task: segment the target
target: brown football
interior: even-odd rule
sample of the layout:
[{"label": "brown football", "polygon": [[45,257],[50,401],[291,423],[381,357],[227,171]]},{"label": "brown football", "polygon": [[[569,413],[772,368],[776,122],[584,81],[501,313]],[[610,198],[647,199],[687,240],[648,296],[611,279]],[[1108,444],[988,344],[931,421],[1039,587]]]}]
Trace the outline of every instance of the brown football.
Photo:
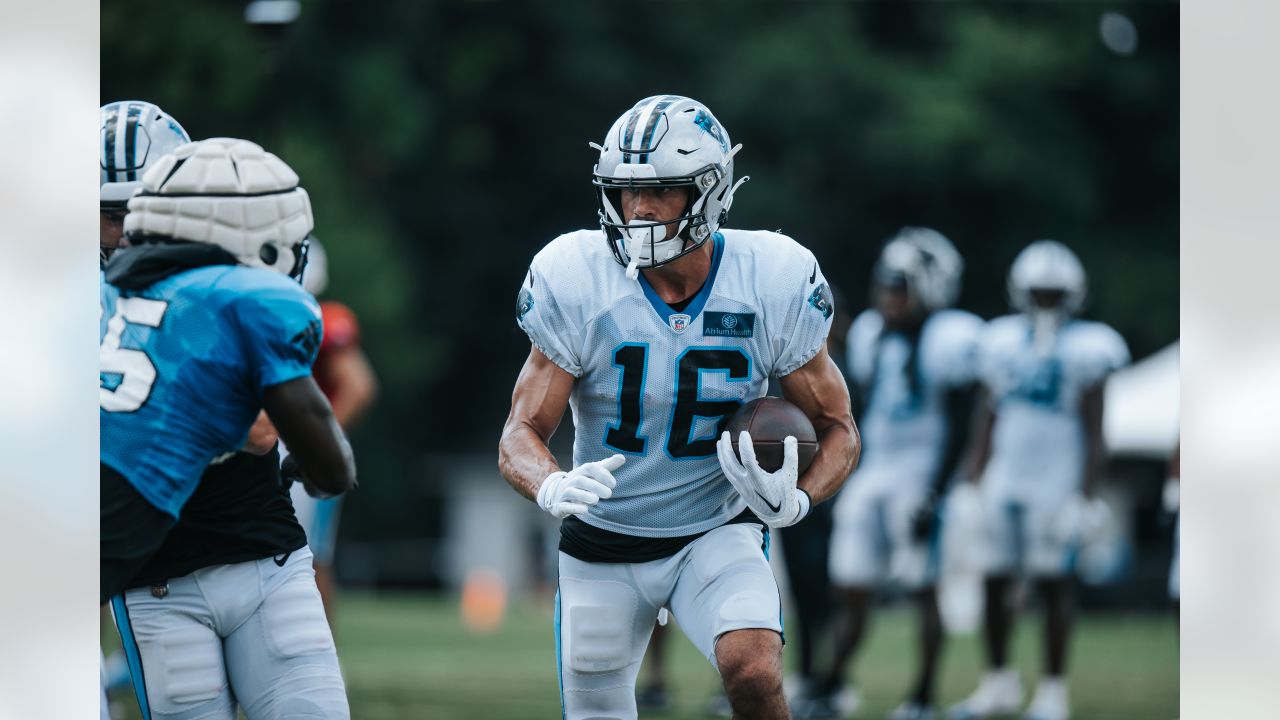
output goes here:
[{"label": "brown football", "polygon": [[757,460],[761,468],[769,472],[775,472],[782,467],[784,452],[784,439],[788,436],[795,436],[797,440],[799,474],[803,474],[812,462],[818,447],[816,433],[810,419],[796,406],[783,398],[767,396],[745,403],[729,420],[725,428],[729,433],[735,453],[741,459],[738,444],[739,435],[744,430],[750,433]]}]

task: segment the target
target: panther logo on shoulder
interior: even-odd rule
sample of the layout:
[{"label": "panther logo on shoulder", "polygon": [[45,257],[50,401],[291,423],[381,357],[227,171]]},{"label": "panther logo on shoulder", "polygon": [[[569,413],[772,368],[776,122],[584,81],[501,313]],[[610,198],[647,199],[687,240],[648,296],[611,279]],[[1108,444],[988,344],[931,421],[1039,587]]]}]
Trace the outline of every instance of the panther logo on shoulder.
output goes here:
[{"label": "panther logo on shoulder", "polygon": [[518,295],[517,302],[517,319],[521,319],[531,310],[534,305],[534,299],[531,292],[526,288],[522,287]]},{"label": "panther logo on shoulder", "polygon": [[808,304],[823,314],[824,319],[830,318],[833,312],[833,300],[831,292],[826,283],[822,283],[815,288],[808,299]]}]

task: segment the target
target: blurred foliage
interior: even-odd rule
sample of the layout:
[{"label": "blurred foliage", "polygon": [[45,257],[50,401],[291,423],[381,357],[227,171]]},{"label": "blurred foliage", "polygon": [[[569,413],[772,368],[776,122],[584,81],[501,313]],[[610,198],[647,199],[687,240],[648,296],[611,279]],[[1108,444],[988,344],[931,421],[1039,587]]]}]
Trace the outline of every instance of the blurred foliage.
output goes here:
[{"label": "blurred foliage", "polygon": [[[514,295],[531,256],[557,233],[596,224],[589,141],[599,141],[615,117],[643,96],[670,91],[706,101],[743,149],[736,166],[754,179],[740,190],[731,227],[780,229],[814,250],[854,311],[865,304],[868,272],[883,240],[902,224],[932,225],[950,236],[968,259],[963,305],[987,317],[1005,312],[1005,273],[1016,252],[1033,239],[1052,236],[1076,248],[1091,275],[1090,315],[1117,326],[1140,358],[1178,336],[1178,5],[1174,2],[889,3],[728,1],[557,2],[304,0],[299,22],[283,28],[250,27],[243,22],[244,1],[106,0],[102,6],[102,100],[143,97],[171,111],[195,137],[226,135],[252,138],[289,161],[308,188],[331,264],[329,292],[357,310],[384,391],[380,403],[356,436],[365,484],[344,535],[420,535],[428,523],[406,498],[418,453],[429,450],[492,452],[508,408],[510,389],[529,345],[513,320]],[[1098,35],[1102,10],[1124,12],[1140,33],[1137,53],[1123,57],[1108,50]]]}]

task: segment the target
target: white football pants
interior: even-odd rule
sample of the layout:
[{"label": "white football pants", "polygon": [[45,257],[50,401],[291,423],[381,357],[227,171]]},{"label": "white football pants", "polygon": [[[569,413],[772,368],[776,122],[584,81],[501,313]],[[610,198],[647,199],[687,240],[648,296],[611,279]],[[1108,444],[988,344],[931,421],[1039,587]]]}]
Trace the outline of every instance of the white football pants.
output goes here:
[{"label": "white football pants", "polygon": [[555,618],[557,661],[564,713],[567,720],[632,720],[637,717],[635,681],[660,608],[668,607],[686,635],[715,667],[715,643],[722,634],[737,629],[759,628],[782,632],[779,590],[767,559],[767,537],[756,524],[730,524],[714,529],[670,557],[643,563],[586,563],[560,552]]},{"label": "white football pants", "polygon": [[333,641],[314,579],[311,554],[305,547],[291,554],[280,566],[273,558],[205,568],[167,582],[167,592],[139,587],[112,598],[113,613],[120,632],[144,720],[235,720],[237,703],[251,720],[320,719],[348,719],[350,714]]}]

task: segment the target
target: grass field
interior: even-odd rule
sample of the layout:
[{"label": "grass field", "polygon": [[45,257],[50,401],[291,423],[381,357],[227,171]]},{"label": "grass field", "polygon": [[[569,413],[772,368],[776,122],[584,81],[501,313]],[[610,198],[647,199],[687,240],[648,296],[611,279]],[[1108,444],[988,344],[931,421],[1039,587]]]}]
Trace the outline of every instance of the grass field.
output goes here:
[{"label": "grass field", "polygon": [[[407,718],[524,720],[560,717],[549,600],[514,603],[498,633],[477,637],[462,629],[455,597],[346,592],[339,606],[337,641],[355,720],[403,720]],[[1083,616],[1072,652],[1074,717],[1083,720],[1167,720],[1178,717],[1178,649],[1175,626],[1168,616]],[[913,634],[909,616],[899,610],[880,612],[856,670],[863,705],[856,717],[879,719],[901,699],[911,667]],[[654,718],[703,718],[705,703],[719,683],[709,665],[678,632],[669,643],[673,709]],[[980,671],[980,648],[975,637],[958,637],[949,642],[942,677],[941,698],[948,704],[972,690]],[[1039,621],[1033,615],[1020,625],[1013,654],[1028,683],[1038,677]],[[129,694],[112,703],[116,718],[137,718],[136,705]],[[115,641],[113,632],[104,632],[104,646]]]}]

